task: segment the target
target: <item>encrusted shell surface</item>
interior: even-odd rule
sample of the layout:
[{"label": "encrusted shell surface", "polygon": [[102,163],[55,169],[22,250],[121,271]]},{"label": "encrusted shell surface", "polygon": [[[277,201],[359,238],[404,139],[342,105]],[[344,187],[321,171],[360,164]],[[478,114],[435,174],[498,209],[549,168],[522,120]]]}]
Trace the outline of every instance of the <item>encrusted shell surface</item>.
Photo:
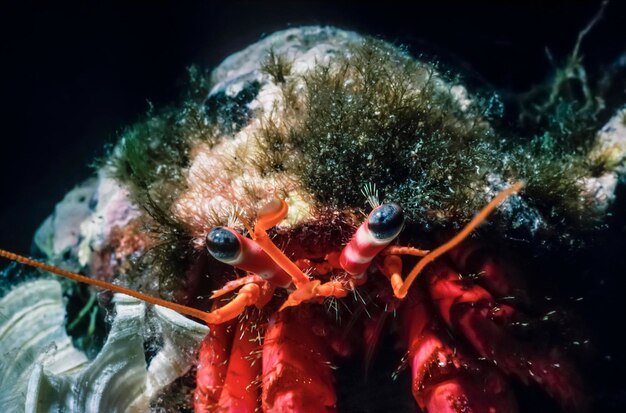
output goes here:
[{"label": "encrusted shell surface", "polygon": [[21,407],[27,412],[110,412],[147,411],[151,400],[160,390],[187,372],[193,363],[196,348],[207,333],[208,328],[165,308],[155,307],[153,321],[163,343],[161,348],[148,364],[145,356],[143,331],[146,323],[146,304],[122,294],[114,295],[115,313],[107,340],[100,352],[94,360],[88,361],[85,355],[74,347],[65,331],[65,309],[60,284],[55,280],[39,280],[22,284],[8,293],[0,302],[3,319],[0,325],[0,351],[3,361],[0,367],[0,411],[15,411]]}]

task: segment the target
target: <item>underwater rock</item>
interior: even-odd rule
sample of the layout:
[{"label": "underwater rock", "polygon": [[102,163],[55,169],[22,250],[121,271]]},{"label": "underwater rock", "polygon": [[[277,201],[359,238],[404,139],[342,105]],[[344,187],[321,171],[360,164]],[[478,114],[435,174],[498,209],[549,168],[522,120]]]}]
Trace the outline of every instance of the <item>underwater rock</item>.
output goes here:
[{"label": "underwater rock", "polygon": [[129,198],[127,190],[120,186],[117,182],[112,179],[102,170],[99,174],[98,187],[94,195],[95,201],[95,208],[89,218],[80,224],[80,232],[82,236],[80,242],[78,254],[79,262],[81,266],[87,265],[90,261],[90,254],[101,251],[107,244],[110,239],[111,233],[115,228],[124,228],[128,226],[129,222],[138,216],[139,212],[137,206],[133,204]]},{"label": "underwater rock", "polygon": [[[213,226],[226,224],[235,204],[250,221],[262,205],[275,194],[285,199],[290,208],[288,218],[279,225],[284,229],[313,224],[326,214],[343,214],[339,219],[351,226],[365,204],[361,191],[368,182],[379,182],[383,199],[402,204],[409,219],[427,230],[466,221],[485,203],[514,180],[528,180],[527,196],[513,197],[499,211],[499,231],[511,229],[529,239],[560,234],[566,242],[571,229],[558,226],[585,226],[601,218],[609,202],[608,194],[614,191],[607,179],[594,179],[585,167],[590,155],[574,148],[532,149],[523,147],[509,153],[496,138],[504,133],[491,125],[500,104],[497,97],[470,91],[455,77],[431,63],[414,60],[403,50],[353,33],[327,27],[305,27],[276,32],[228,58],[213,71],[207,102],[219,101],[239,119],[236,123],[223,114],[209,118],[218,123],[211,139],[189,139],[189,166],[180,170],[182,191],[167,201],[164,208],[173,210],[176,220],[182,223],[198,250],[204,249],[204,236]],[[377,147],[381,140],[387,142],[385,148]]]},{"label": "underwater rock", "polygon": [[0,411],[14,411],[17,406],[24,406],[25,412],[55,412],[62,411],[85,412],[140,412],[148,410],[150,401],[160,390],[187,372],[195,358],[196,348],[207,333],[207,327],[192,321],[170,310],[156,307],[153,320],[163,344],[147,366],[142,332],[145,326],[145,303],[120,294],[114,296],[115,312],[106,343],[95,359],[89,362],[82,352],[74,348],[65,331],[65,305],[61,293],[61,286],[57,280],[39,280],[21,284],[0,300],[3,318],[0,327],[0,353],[3,359],[0,369],[2,384],[0,392]]}]

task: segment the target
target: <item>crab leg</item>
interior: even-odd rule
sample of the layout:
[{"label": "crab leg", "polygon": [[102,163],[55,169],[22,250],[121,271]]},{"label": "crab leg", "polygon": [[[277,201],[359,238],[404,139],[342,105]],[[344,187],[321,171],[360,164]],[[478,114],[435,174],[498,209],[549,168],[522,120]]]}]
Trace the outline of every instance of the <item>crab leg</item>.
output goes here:
[{"label": "crab leg", "polygon": [[395,245],[390,245],[380,252],[382,256],[393,255],[410,255],[414,256],[423,257],[427,255],[431,251],[427,250],[424,250],[412,247]]},{"label": "crab leg", "polygon": [[335,411],[336,399],[330,362],[329,338],[315,334],[313,326],[318,322],[316,315],[309,306],[302,306],[290,310],[276,313],[271,317],[264,340],[263,353],[262,404],[264,412],[284,412],[311,413]]},{"label": "crab leg", "polygon": [[402,287],[403,283],[402,276],[402,261],[400,257],[396,255],[386,255],[383,262],[382,272],[389,280],[395,296],[398,296],[398,290]]},{"label": "crab leg", "polygon": [[259,408],[259,388],[256,383],[261,370],[261,361],[257,352],[261,345],[257,340],[259,333],[255,332],[258,327],[256,318],[252,316],[242,318],[236,326],[225,379],[218,403],[219,411],[228,412],[253,413]]},{"label": "crab leg", "polygon": [[230,281],[226,283],[223,287],[218,290],[213,291],[213,293],[210,298],[215,299],[223,296],[247,284],[255,283],[261,285],[264,281],[262,278],[255,274],[252,274],[247,276]]},{"label": "crab leg", "polygon": [[441,329],[428,306],[426,294],[419,290],[411,293],[409,300],[401,309],[401,315],[404,326],[405,338],[413,380],[412,388],[414,397],[420,408],[429,412],[446,413],[472,412],[513,413],[517,411],[517,406],[504,377],[492,365],[466,357],[460,349],[454,348],[447,342],[445,330]]},{"label": "crab leg", "polygon": [[339,298],[348,294],[342,282],[332,281],[323,284],[318,280],[310,280],[302,271],[297,264],[292,261],[272,242],[267,233],[266,230],[274,226],[287,216],[288,207],[285,201],[279,198],[275,198],[260,211],[253,233],[254,240],[273,261],[285,272],[291,276],[293,282],[296,287],[296,291],[290,295],[288,299],[283,305],[281,309],[300,304],[301,302],[320,297],[334,296]]},{"label": "crab leg", "polygon": [[556,399],[568,410],[578,410],[584,408],[585,399],[580,380],[575,370],[563,356],[555,349],[539,350],[527,343],[519,341],[508,332],[506,327],[522,317],[513,307],[497,302],[491,293],[470,279],[461,279],[459,274],[446,265],[439,265],[428,274],[430,294],[446,324],[463,334],[476,351],[483,357],[494,361],[505,373],[515,375],[525,383],[534,382],[541,385],[552,397]]},{"label": "crab leg", "polygon": [[348,295],[344,283],[337,281],[330,281],[323,283],[319,280],[313,280],[308,283],[298,288],[292,293],[288,297],[278,311],[281,311],[289,307],[296,306],[303,302],[318,298],[331,297],[342,298]]},{"label": "crab leg", "polygon": [[201,344],[198,355],[198,366],[196,376],[196,388],[194,392],[194,409],[196,413],[207,413],[215,411],[226,376],[231,345],[233,337],[232,330],[232,326],[230,323],[209,326],[209,332]]}]

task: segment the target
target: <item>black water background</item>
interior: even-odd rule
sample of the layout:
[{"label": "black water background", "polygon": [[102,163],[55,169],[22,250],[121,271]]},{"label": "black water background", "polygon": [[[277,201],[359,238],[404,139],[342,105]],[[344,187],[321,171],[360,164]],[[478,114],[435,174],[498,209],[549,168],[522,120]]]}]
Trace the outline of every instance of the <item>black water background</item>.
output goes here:
[{"label": "black water background", "polygon": [[[225,57],[258,39],[264,33],[299,24],[330,24],[371,34],[378,34],[389,40],[406,44],[415,52],[425,51],[440,56],[444,61],[461,67],[468,76],[497,88],[520,92],[545,79],[552,69],[544,51],[547,47],[558,61],[564,58],[572,49],[578,33],[599,7],[599,2],[554,2],[544,6],[540,2],[466,5],[447,2],[423,6],[385,2],[369,6],[345,3],[337,5],[308,2],[273,2],[263,7],[252,2],[231,1],[221,7],[191,2],[182,7],[173,3],[121,5],[0,5],[0,105],[0,247],[28,254],[33,232],[70,188],[94,173],[88,164],[103,153],[104,143],[113,143],[123,127],[139,119],[151,103],[159,107],[175,101],[180,91],[177,81],[183,79],[186,67],[194,62],[211,68]],[[626,306],[624,297],[626,269],[623,200],[621,196],[605,240],[582,256],[571,259],[572,282],[563,290],[585,297],[579,311],[593,330],[595,353],[589,377],[600,400],[596,411],[626,411],[624,340],[622,336]],[[625,8],[616,0],[609,6],[604,20],[589,35],[582,47],[588,67],[597,69],[611,62],[626,45]]]}]

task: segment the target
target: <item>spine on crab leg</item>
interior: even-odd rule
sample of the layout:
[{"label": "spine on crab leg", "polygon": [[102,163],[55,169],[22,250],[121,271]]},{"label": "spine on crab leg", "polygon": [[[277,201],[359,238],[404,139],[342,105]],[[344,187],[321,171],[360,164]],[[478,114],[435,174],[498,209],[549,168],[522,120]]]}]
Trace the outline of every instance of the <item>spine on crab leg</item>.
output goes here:
[{"label": "spine on crab leg", "polygon": [[[324,336],[322,322],[312,307],[305,305],[274,314],[270,319],[264,340],[263,351],[262,403],[264,412],[282,412],[305,413],[335,412],[336,399],[330,357],[329,338]],[[318,323],[322,328],[315,328]]]},{"label": "spine on crab leg", "polygon": [[537,348],[530,343],[521,341],[512,335],[509,330],[513,324],[523,318],[514,307],[497,301],[491,293],[470,278],[462,279],[459,274],[447,265],[441,264],[430,271],[427,277],[431,296],[444,320],[452,328],[462,334],[482,357],[494,361],[503,372],[516,376],[525,383],[535,382],[560,403],[568,411],[585,411],[586,402],[580,377],[565,357],[555,348]]},{"label": "spine on crab leg", "polygon": [[401,307],[401,315],[404,326],[405,341],[408,349],[408,360],[412,373],[412,390],[414,397],[420,408],[428,412],[447,413],[474,412],[509,413],[517,412],[517,405],[503,375],[492,364],[467,357],[462,350],[448,344],[446,331],[439,324],[431,309],[427,294],[414,287],[405,305]]},{"label": "spine on crab leg", "polygon": [[259,351],[260,345],[258,339],[262,334],[256,329],[260,328],[257,317],[249,312],[239,320],[234,329],[234,338],[228,362],[228,366],[222,390],[219,398],[217,411],[235,413],[252,413],[258,410],[260,402],[260,393],[258,383],[258,378],[261,371],[261,363]]},{"label": "spine on crab leg", "polygon": [[198,358],[198,364],[196,376],[196,388],[194,392],[194,411],[197,413],[207,413],[215,411],[226,377],[230,350],[233,337],[232,330],[232,323],[227,324],[209,325],[209,332],[201,344],[199,349]]}]

